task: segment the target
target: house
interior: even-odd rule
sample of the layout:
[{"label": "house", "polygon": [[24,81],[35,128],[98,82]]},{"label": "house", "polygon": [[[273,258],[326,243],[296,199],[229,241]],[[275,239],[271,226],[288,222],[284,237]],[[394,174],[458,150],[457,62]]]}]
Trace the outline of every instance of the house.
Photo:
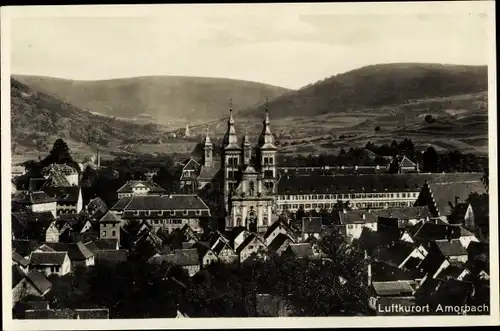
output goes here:
[{"label": "house", "polygon": [[451,261],[459,261],[463,263],[467,262],[468,258],[468,254],[466,249],[463,246],[459,240],[437,240],[433,242],[433,243],[441,255]]},{"label": "house", "polygon": [[312,236],[318,239],[319,239],[322,231],[322,217],[303,217],[302,222],[302,239],[305,240]]},{"label": "house", "polygon": [[152,257],[148,260],[149,263],[160,264],[163,262],[167,262],[173,264],[178,265],[188,272],[189,276],[192,276],[197,273],[200,269],[200,259],[197,249],[178,249],[180,250],[175,250],[173,254],[169,254],[163,255],[157,254]]},{"label": "house", "polygon": [[410,160],[410,159],[403,155],[399,156],[395,156],[392,161],[389,165],[389,172],[392,173],[402,174],[405,173],[418,173],[419,169],[418,164]]},{"label": "house", "polygon": [[259,257],[264,257],[267,251],[267,247],[265,244],[264,239],[253,233],[250,233],[238,247],[235,252],[238,254],[240,262],[243,262],[253,254],[255,253]]},{"label": "house", "polygon": [[67,308],[65,309],[36,309],[26,310],[25,315],[25,319],[51,319],[49,320],[58,319],[109,319],[109,310],[106,308],[78,309],[71,309]]},{"label": "house", "polygon": [[42,191],[18,191],[12,198],[12,212],[29,211],[37,213],[47,211],[52,213],[55,218],[57,214],[57,200],[46,193]]},{"label": "house", "polygon": [[83,202],[81,188],[77,186],[65,187],[54,187],[50,186],[44,188],[44,192],[50,196],[56,199],[57,203],[57,215],[64,214],[79,214],[83,207]]},{"label": "house", "polygon": [[266,245],[269,245],[274,239],[276,237],[280,234],[285,234],[294,242],[298,241],[295,235],[288,225],[281,221],[276,221],[269,227],[264,237],[264,238]]},{"label": "house", "polygon": [[419,223],[414,226],[405,229],[402,236],[401,235],[401,240],[413,243],[421,243],[425,244],[432,241],[436,240],[447,239],[460,239],[462,230],[459,225],[455,225],[449,224],[438,219],[432,219],[428,222]]},{"label": "house", "polygon": [[47,276],[52,274],[56,274],[60,276],[65,275],[71,271],[71,262],[67,252],[46,251],[44,252],[40,251],[36,251],[31,253],[30,258],[30,268],[39,271]]},{"label": "house", "polygon": [[[223,263],[229,264],[237,262],[239,259],[237,251],[231,243],[228,238],[227,238],[219,232],[219,237],[215,241],[211,247],[211,251],[215,254],[220,262]],[[240,244],[238,247],[242,245]],[[243,233],[245,232],[240,232]],[[243,243],[244,239],[242,242]]]},{"label": "house", "polygon": [[415,306],[414,290],[407,281],[399,281],[372,282],[369,288],[369,307],[375,315],[409,315],[409,312],[402,309],[404,311],[396,311],[392,308],[393,305],[407,307]]},{"label": "house", "polygon": [[421,206],[428,206],[432,216],[439,217],[444,220],[448,220],[448,218],[453,218],[453,211],[456,206],[465,202],[469,195],[474,192],[480,194],[487,192],[482,179],[482,174],[478,173],[465,173],[458,177],[453,179],[453,180],[438,178],[425,182],[414,205]]},{"label": "house", "polygon": [[203,228],[211,216],[210,209],[200,197],[196,195],[170,194],[172,195],[147,195],[127,197],[122,198],[110,209],[125,221],[137,220],[145,222],[156,230],[163,228],[166,232],[171,232],[175,229],[182,228],[186,223],[197,233],[203,232]]},{"label": "house", "polygon": [[269,252],[279,255],[281,255],[293,242],[290,238],[290,237],[282,233],[280,233],[267,245]]},{"label": "house", "polygon": [[121,187],[117,191],[118,199],[125,197],[129,197],[147,195],[149,194],[158,195],[165,193],[166,191],[161,187],[153,181],[131,180],[126,183]]},{"label": "house", "polygon": [[29,266],[29,260],[22,256],[18,253],[16,251],[12,251],[12,264],[18,266],[24,273],[28,272]]},{"label": "house", "polygon": [[86,213],[93,222],[96,222],[101,218],[107,213],[108,209],[105,203],[101,198],[97,197],[98,198],[91,199],[87,205],[86,204],[85,211]]},{"label": "house", "polygon": [[197,178],[201,169],[201,165],[193,159],[188,159],[182,169],[180,179],[180,188],[182,192],[189,193],[195,193],[197,189]]},{"label": "house", "polygon": [[417,268],[401,268],[385,261],[374,260],[370,260],[367,267],[368,285],[369,286],[374,282],[401,281],[407,281],[413,288],[418,288],[421,282],[425,277],[425,273]]},{"label": "house", "polygon": [[245,227],[241,226],[232,229],[231,230],[227,237],[218,231],[217,232],[220,238],[229,242],[232,243],[232,248],[237,249],[243,242],[250,233]]},{"label": "house", "polygon": [[12,235],[13,239],[26,239],[51,242],[58,242],[60,233],[59,229],[57,227],[56,221],[52,213],[47,211],[45,212],[35,212],[27,211],[25,212],[12,212],[11,216],[12,226]]},{"label": "house", "polygon": [[346,211],[348,210],[338,211],[338,220],[340,229],[343,235],[348,242],[352,242],[354,239],[358,239],[360,237],[362,230],[366,227],[372,229],[373,231],[377,231],[377,221],[378,223],[377,215],[368,211],[358,210]]},{"label": "house", "polygon": [[69,258],[71,262],[71,271],[80,266],[83,267],[87,267],[95,265],[95,255],[81,242],[77,243],[46,243],[42,246],[44,246],[51,250],[55,252],[67,252]]},{"label": "house", "polygon": [[52,164],[42,169],[43,176],[47,179],[55,176],[59,177],[63,177],[68,182],[69,186],[79,186],[79,174],[77,169],[70,166],[66,164]]},{"label": "house", "polygon": [[318,257],[318,254],[314,252],[313,247],[310,243],[292,243],[283,251],[282,255],[287,256],[292,256],[298,258],[314,258]]},{"label": "house", "polygon": [[379,261],[383,261],[398,268],[404,268],[406,264],[413,259],[417,259],[420,261],[424,260],[428,253],[426,249],[421,245],[417,245],[401,241],[400,241],[392,244],[392,245],[378,249],[374,255],[375,259]]},{"label": "house", "polygon": [[25,274],[18,271],[14,272],[14,265],[13,267],[13,273],[16,273],[16,275],[13,274],[12,283],[12,296],[13,304],[19,301],[23,298],[29,296],[43,297],[48,294],[52,287],[52,285],[42,272],[36,270],[32,270]]},{"label": "house", "polygon": [[120,241],[120,230],[123,220],[113,213],[109,211],[99,220],[99,227],[100,239],[115,239]]},{"label": "house", "polygon": [[11,241],[12,249],[12,251],[17,253],[23,257],[29,260],[29,257],[31,253],[39,248],[41,244],[39,241],[26,239],[15,239]]}]

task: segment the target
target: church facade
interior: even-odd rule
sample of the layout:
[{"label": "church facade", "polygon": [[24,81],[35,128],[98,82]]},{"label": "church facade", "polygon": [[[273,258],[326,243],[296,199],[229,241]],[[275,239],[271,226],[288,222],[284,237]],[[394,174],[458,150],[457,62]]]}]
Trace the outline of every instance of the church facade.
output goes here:
[{"label": "church facade", "polygon": [[224,229],[229,230],[241,226],[253,232],[265,232],[272,223],[275,203],[274,197],[277,187],[278,176],[276,162],[277,149],[270,125],[269,115],[266,108],[262,131],[257,141],[253,144],[246,133],[239,139],[237,135],[231,108],[227,124],[227,130],[222,142],[221,161],[216,161],[213,154],[214,148],[207,131],[203,146],[203,157],[200,165],[190,160],[186,163],[181,176],[181,187],[187,187],[185,183],[195,183],[195,188],[201,196],[206,197],[207,203],[215,210],[214,214],[224,219]]}]

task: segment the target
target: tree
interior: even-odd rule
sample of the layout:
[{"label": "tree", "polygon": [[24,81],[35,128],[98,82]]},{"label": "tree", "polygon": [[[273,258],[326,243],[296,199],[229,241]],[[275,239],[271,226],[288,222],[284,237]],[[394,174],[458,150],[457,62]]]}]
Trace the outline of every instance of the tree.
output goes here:
[{"label": "tree", "polygon": [[423,154],[423,169],[421,169],[425,172],[438,172],[439,170],[439,156],[434,148],[431,145]]}]

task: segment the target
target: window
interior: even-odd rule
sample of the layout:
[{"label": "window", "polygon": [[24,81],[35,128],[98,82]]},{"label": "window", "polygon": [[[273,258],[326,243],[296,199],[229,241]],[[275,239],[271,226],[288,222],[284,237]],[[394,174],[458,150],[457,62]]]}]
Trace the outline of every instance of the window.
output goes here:
[{"label": "window", "polygon": [[310,204],[306,204],[305,207],[307,209],[311,208],[311,205]]},{"label": "window", "polygon": [[251,245],[250,244],[249,249],[253,249],[254,247],[255,246]]},{"label": "window", "polygon": [[291,208],[296,209],[298,208],[298,204],[293,204],[293,207]]},{"label": "window", "polygon": [[354,226],[351,224],[349,224],[348,227],[350,229],[352,229]]},{"label": "window", "polygon": [[201,215],[201,210],[196,210],[196,215],[199,215],[197,216]]},{"label": "window", "polygon": [[171,210],[170,213],[170,215],[175,215],[175,210]]},{"label": "window", "polygon": [[184,210],[183,213],[183,215],[186,215],[184,216],[188,215],[188,210]]},{"label": "window", "polygon": [[315,204],[312,204],[312,208],[317,208],[318,207],[317,204],[313,203]]},{"label": "window", "polygon": [[402,193],[402,197],[405,198],[406,198],[406,193]]},{"label": "window", "polygon": [[311,200],[317,200],[317,195],[312,195]]},{"label": "window", "polygon": [[392,192],[390,195],[391,198],[394,198],[394,194]]},{"label": "window", "polygon": [[113,229],[112,234],[113,237],[116,236],[116,231],[114,230]]},{"label": "window", "polygon": [[415,193],[413,193],[413,197],[417,197],[417,194]]},{"label": "window", "polygon": [[266,226],[268,225],[268,219],[269,218],[265,217],[263,219],[263,225]]},{"label": "window", "polygon": [[106,231],[102,231],[101,235],[103,236],[101,237],[106,237]]}]

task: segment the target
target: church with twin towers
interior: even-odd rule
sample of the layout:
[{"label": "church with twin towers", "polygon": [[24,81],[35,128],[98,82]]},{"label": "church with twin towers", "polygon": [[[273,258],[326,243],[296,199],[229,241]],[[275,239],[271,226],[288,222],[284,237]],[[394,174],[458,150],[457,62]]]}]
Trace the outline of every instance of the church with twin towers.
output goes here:
[{"label": "church with twin towers", "polygon": [[[203,157],[196,179],[198,190],[209,187],[220,192],[220,199],[212,202],[222,207],[220,211],[225,215],[225,229],[230,230],[236,227],[241,226],[253,232],[265,232],[272,223],[274,204],[274,196],[276,192],[278,178],[276,162],[277,148],[275,142],[275,138],[271,130],[268,107],[266,102],[266,107],[261,134],[255,142],[251,141],[246,131],[239,137],[237,131],[237,125],[233,116],[233,110],[230,106],[226,132],[222,140],[221,161],[214,161],[213,146],[207,131],[203,146]],[[191,159],[184,167],[188,171],[192,170],[186,168],[191,163]]]}]

